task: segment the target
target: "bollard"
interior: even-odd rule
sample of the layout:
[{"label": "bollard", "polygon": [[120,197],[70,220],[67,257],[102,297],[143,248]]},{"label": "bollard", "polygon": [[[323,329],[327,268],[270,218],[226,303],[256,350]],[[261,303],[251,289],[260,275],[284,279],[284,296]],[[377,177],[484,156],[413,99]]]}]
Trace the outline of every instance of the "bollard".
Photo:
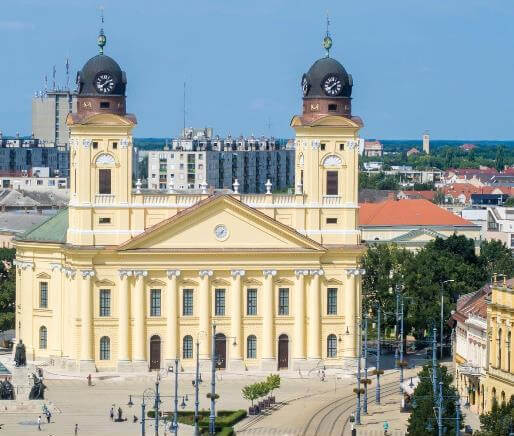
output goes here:
[{"label": "bollard", "polygon": [[92,374],[88,374],[87,378],[88,386],[92,386],[91,375]]}]

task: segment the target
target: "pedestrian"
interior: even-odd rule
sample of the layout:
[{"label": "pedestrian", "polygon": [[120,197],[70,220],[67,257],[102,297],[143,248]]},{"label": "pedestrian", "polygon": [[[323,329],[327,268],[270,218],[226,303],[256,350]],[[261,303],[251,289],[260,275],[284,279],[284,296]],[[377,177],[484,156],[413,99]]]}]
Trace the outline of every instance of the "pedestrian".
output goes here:
[{"label": "pedestrian", "polygon": [[38,422],[37,420],[38,424],[38,430],[41,431],[41,416],[38,416]]},{"label": "pedestrian", "polygon": [[110,410],[110,415],[111,421],[114,421],[114,409],[112,406]]},{"label": "pedestrian", "polygon": [[75,424],[74,435],[77,436],[78,434],[78,428],[79,430],[78,425],[79,424]]},{"label": "pedestrian", "polygon": [[51,421],[51,413],[48,409],[46,413],[47,423],[49,424]]},{"label": "pedestrian", "polygon": [[92,386],[92,381],[91,374],[88,374],[87,378],[88,386]]}]

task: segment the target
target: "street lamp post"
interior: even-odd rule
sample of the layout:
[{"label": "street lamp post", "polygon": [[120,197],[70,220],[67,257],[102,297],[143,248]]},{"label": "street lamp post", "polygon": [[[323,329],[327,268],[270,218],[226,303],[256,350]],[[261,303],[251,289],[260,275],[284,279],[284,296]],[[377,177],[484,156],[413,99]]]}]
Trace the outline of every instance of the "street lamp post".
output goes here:
[{"label": "street lamp post", "polygon": [[441,309],[440,330],[440,360],[444,359],[443,358],[443,331],[444,309],[444,286],[446,283],[455,282],[453,281],[455,280],[451,279],[450,280],[446,280],[441,283]]},{"label": "street lamp post", "polygon": [[380,324],[381,320],[381,311],[380,306],[381,305],[377,304],[377,351],[376,374],[377,378],[376,385],[376,402],[379,406],[380,402],[380,355],[381,351],[380,336],[380,332],[381,328]]},{"label": "street lamp post", "polygon": [[216,324],[213,324],[212,338],[211,361],[211,381],[210,406],[209,429],[209,435],[214,436],[215,434],[215,381],[216,359]]},{"label": "street lamp post", "polygon": [[178,366],[179,360],[175,358],[175,398],[174,405],[175,403],[174,418],[174,423],[173,427],[175,436],[177,436],[178,432],[178,371]]},{"label": "street lamp post", "polygon": [[367,397],[368,390],[368,350],[367,346],[368,332],[368,315],[364,313],[364,381],[364,393],[363,410],[363,414],[367,416],[368,396]]}]

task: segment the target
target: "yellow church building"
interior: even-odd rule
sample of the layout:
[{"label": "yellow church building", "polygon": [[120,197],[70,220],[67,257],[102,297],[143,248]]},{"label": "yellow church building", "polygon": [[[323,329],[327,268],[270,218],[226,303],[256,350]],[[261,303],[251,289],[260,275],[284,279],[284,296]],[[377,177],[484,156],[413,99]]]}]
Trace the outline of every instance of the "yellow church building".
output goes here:
[{"label": "yellow church building", "polygon": [[[132,133],[137,117],[126,112],[127,77],[115,60],[103,54],[105,36],[99,38],[100,54],[88,60],[77,76],[77,111],[68,115],[70,134],[70,207],[16,239],[16,337],[26,344],[28,359],[51,360],[66,368],[89,372],[97,370],[140,371],[162,368],[178,357],[183,368],[194,367],[196,355],[195,343],[199,340],[199,359],[204,366],[210,358],[213,339],[219,367],[237,370],[309,369],[322,365],[353,369],[357,361],[361,298],[361,275],[358,261],[363,252],[358,227],[358,133],[363,121],[351,114],[352,77],[339,62],[329,56],[330,38],[324,40],[327,56],[317,60],[300,80],[304,110],[290,122],[296,133],[295,194],[239,194],[236,185],[232,193],[194,194],[143,190],[132,187]],[[187,161],[186,150],[180,156]]]}]

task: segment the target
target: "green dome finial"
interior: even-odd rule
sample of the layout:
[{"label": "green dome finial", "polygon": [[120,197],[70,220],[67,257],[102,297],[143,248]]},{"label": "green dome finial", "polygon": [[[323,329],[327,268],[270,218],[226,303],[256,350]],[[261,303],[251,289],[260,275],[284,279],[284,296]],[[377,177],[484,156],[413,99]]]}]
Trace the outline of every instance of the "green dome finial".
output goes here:
[{"label": "green dome finial", "polygon": [[330,20],[328,12],[327,13],[327,27],[326,34],[323,40],[323,46],[327,52],[327,57],[330,57],[330,50],[333,44],[332,39],[329,32]]},{"label": "green dome finial", "polygon": [[101,20],[102,26],[100,30],[98,38],[97,43],[99,47],[99,52],[102,56],[103,55],[104,49],[105,44],[106,46],[106,37],[103,29],[104,19],[103,8],[101,8]]}]

